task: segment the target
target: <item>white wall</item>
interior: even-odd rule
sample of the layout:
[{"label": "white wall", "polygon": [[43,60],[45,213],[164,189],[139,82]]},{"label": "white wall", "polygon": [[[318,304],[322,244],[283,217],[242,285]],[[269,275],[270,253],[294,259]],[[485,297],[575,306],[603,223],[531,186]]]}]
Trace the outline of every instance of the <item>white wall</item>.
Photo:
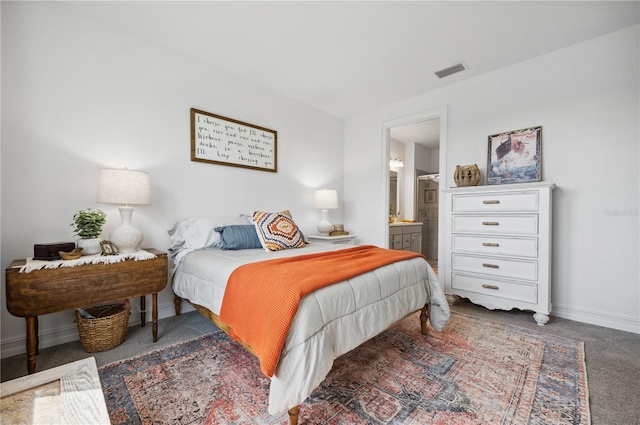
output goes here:
[{"label": "white wall", "polygon": [[640,333],[639,234],[639,36],[638,25],[444,88],[347,119],[345,123],[345,159],[349,166],[345,171],[345,196],[349,203],[344,223],[351,223],[362,242],[384,245],[384,225],[373,211],[382,211],[381,191],[373,183],[380,180],[384,169],[379,153],[383,151],[381,127],[383,123],[445,105],[447,109],[446,168],[440,172],[452,177],[456,164],[477,164],[486,175],[487,135],[538,125],[542,125],[542,180],[554,182],[559,186],[554,195],[553,281],[552,285],[553,315]]},{"label": "white wall", "polygon": [[[2,167],[1,256],[3,270],[13,259],[33,256],[33,244],[75,239],[69,225],[75,211],[89,207],[102,209],[109,214],[104,237],[121,222],[116,205],[95,204],[99,170],[104,167],[127,168],[150,172],[152,187],[152,205],[136,207],[132,222],[145,233],[143,246],[164,249],[169,245],[167,231],[176,220],[188,217],[245,213],[253,209],[270,211],[289,209],[304,232],[313,234],[321,213],[312,208],[313,189],[325,187],[339,190],[340,208],[329,213],[334,222],[343,222],[343,122],[279,94],[80,14],[73,8],[54,2],[2,2]],[[273,173],[190,161],[189,109],[193,107],[278,131],[278,173]],[[71,311],[40,317],[41,348],[78,338]],[[4,289],[2,293],[2,357],[25,352],[25,320],[7,313]],[[159,296],[160,318],[173,314],[172,292],[168,286]],[[133,302],[134,313],[140,304]]]},{"label": "white wall", "polygon": [[422,145],[416,144],[414,148],[415,163],[416,169],[429,172],[435,169],[437,170],[437,160],[435,167],[432,164],[433,157],[432,154],[432,150],[428,149]]}]

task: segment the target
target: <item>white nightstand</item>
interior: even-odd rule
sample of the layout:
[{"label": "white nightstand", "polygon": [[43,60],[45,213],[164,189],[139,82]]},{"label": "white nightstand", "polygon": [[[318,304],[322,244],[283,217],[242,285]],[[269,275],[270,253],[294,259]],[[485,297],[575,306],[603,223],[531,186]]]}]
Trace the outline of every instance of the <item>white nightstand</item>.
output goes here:
[{"label": "white nightstand", "polygon": [[355,241],[356,235],[327,236],[321,235],[312,235],[307,237],[311,242],[318,243],[334,244],[351,245],[355,245]]}]

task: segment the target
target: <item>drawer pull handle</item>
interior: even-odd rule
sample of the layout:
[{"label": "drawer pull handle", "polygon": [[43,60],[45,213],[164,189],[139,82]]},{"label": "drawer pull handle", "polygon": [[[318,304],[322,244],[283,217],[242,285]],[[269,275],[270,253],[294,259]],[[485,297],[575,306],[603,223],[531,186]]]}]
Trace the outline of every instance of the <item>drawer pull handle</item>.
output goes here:
[{"label": "drawer pull handle", "polygon": [[482,222],[483,225],[490,226],[495,226],[499,225],[499,222],[488,222],[484,221],[486,222]]},{"label": "drawer pull handle", "polygon": [[501,202],[498,200],[484,200],[483,203],[486,204],[498,204]]},{"label": "drawer pull handle", "polygon": [[486,242],[482,244],[483,246],[490,247],[499,247],[499,244],[497,243],[490,243]]},{"label": "drawer pull handle", "polygon": [[495,285],[483,284],[482,287],[487,289],[498,290],[499,290],[499,287]]},{"label": "drawer pull handle", "polygon": [[495,268],[495,269],[499,268],[499,265],[486,263],[483,263],[482,266],[488,268]]}]

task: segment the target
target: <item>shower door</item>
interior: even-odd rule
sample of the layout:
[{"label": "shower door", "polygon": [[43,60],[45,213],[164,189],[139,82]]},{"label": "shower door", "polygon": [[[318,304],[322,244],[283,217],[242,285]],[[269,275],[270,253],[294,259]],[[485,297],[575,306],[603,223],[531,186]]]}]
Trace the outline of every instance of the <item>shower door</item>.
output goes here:
[{"label": "shower door", "polygon": [[416,206],[417,212],[416,216],[417,220],[423,223],[422,228],[422,254],[431,262],[437,262],[438,258],[438,216],[439,194],[439,183],[437,174],[422,175],[417,177],[416,192]]}]

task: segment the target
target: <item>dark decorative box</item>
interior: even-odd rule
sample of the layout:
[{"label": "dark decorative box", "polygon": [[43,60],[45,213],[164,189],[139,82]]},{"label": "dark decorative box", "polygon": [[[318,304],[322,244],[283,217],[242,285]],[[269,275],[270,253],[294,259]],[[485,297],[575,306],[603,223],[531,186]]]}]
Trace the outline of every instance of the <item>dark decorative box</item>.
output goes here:
[{"label": "dark decorative box", "polygon": [[75,243],[73,242],[56,242],[54,243],[38,244],[34,244],[34,253],[33,260],[45,260],[47,261],[60,260],[61,258],[58,251],[69,252],[76,248]]}]

